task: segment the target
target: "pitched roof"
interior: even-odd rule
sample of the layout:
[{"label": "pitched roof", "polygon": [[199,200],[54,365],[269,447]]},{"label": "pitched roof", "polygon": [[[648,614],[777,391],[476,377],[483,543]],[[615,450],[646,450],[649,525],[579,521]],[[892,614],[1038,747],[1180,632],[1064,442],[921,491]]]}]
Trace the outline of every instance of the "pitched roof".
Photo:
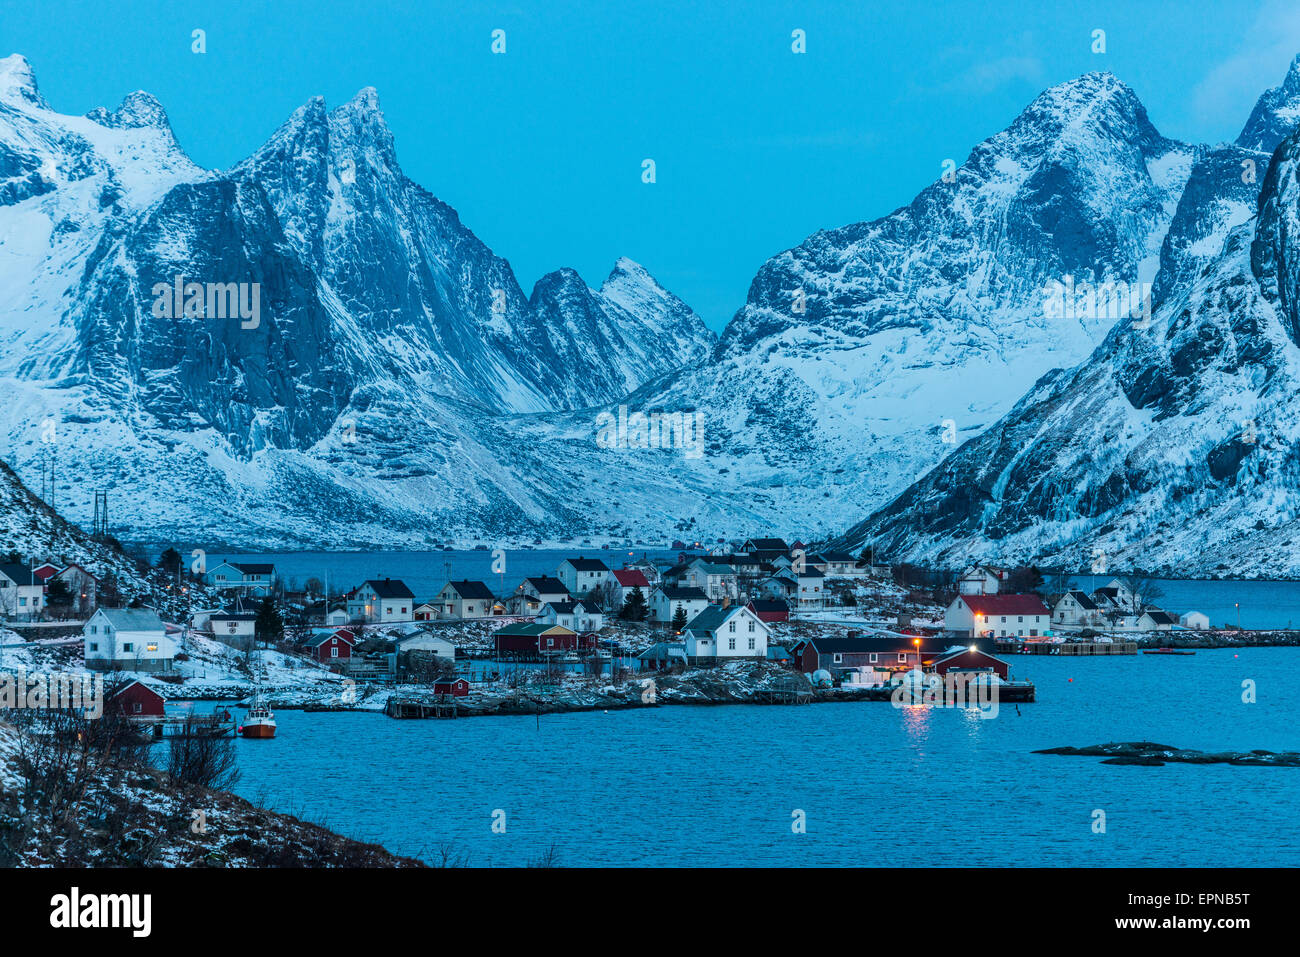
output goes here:
[{"label": "pitched roof", "polygon": [[494,596],[490,590],[484,583],[478,581],[463,580],[459,581],[449,581],[445,587],[451,587],[458,594],[461,599],[479,599],[492,600]]},{"label": "pitched roof", "polygon": [[623,587],[628,588],[638,587],[645,588],[649,588],[649,582],[644,573],[638,569],[625,568],[625,569],[614,570],[612,573],[617,582]]},{"label": "pitched roof", "polygon": [[265,575],[269,576],[274,574],[274,565],[269,563],[241,563],[229,562],[229,564],[239,569],[246,574],[260,576]]},{"label": "pitched roof", "polygon": [[540,635],[551,633],[560,634],[576,634],[572,630],[562,626],[544,623],[513,623],[496,630],[493,634],[498,635],[522,637],[536,637]]},{"label": "pitched roof", "polygon": [[100,608],[97,613],[102,613],[117,631],[164,631],[164,625],[157,613],[153,609],[141,608]]},{"label": "pitched roof", "polygon": [[848,562],[856,563],[857,559],[850,553],[842,551],[825,551],[820,553],[821,557],[826,560],[839,563]]},{"label": "pitched roof", "polygon": [[784,551],[788,548],[787,544],[783,539],[777,538],[751,538],[746,540],[744,544],[752,545],[755,550],[769,550]]},{"label": "pitched roof", "polygon": [[1162,623],[1167,624],[1179,624],[1179,618],[1171,613],[1160,609],[1156,609],[1152,608],[1147,610],[1144,614],[1148,616],[1158,624]]},{"label": "pitched roof", "polygon": [[0,572],[18,585],[25,585],[38,584],[33,569],[23,563],[0,563]]},{"label": "pitched roof", "polygon": [[1086,610],[1096,610],[1097,606],[1095,602],[1085,593],[1081,591],[1073,590],[1065,594],[1072,597],[1079,606]]},{"label": "pitched roof", "polygon": [[992,654],[977,648],[973,651],[968,647],[958,647],[950,650],[934,661],[935,665],[965,655],[976,655],[984,657],[1003,664],[1009,664],[1006,661]]},{"label": "pitched roof", "polygon": [[356,643],[355,637],[350,632],[345,629],[338,629],[338,630],[316,636],[307,643],[309,647],[318,647],[326,642],[336,638],[344,641],[350,646],[354,646]]},{"label": "pitched roof", "polygon": [[707,600],[707,597],[701,589],[692,587],[661,586],[659,590],[666,598],[677,600]]},{"label": "pitched roof", "polygon": [[600,559],[587,559],[580,557],[576,559],[566,559],[566,563],[578,571],[609,571],[608,567]]},{"label": "pitched roof", "polygon": [[725,608],[717,605],[710,605],[688,622],[685,630],[696,632],[714,632],[730,619],[743,612],[748,611],[753,616],[753,612],[748,610],[746,606],[740,605],[734,605]]},{"label": "pitched roof", "polygon": [[257,616],[256,613],[218,611],[209,615],[209,620],[256,620]]},{"label": "pitched roof", "polygon": [[730,575],[735,574],[734,569],[728,565],[724,564],[711,563],[703,559],[696,559],[691,565],[698,566],[703,573],[709,575]]},{"label": "pitched roof", "polygon": [[368,580],[363,582],[363,586],[369,585],[380,598],[403,598],[414,599],[414,594],[401,580],[386,579],[380,580]]},{"label": "pitched roof", "polygon": [[788,604],[782,599],[751,599],[748,604],[755,612],[788,612],[789,608]]},{"label": "pitched roof", "polygon": [[554,577],[544,576],[539,577],[530,577],[525,579],[525,582],[529,584],[540,594],[549,594],[556,593],[568,595],[568,589],[560,579]]},{"label": "pitched roof", "polygon": [[555,611],[557,615],[570,614],[574,614],[578,608],[582,608],[585,613],[587,607],[581,602],[574,599],[569,601],[558,601],[546,603],[545,607],[549,607]]},{"label": "pitched roof", "polygon": [[976,614],[987,615],[1047,615],[1049,611],[1037,595],[1016,594],[972,595],[961,594],[956,597],[961,600]]},{"label": "pitched roof", "polygon": [[686,658],[685,644],[676,642],[661,642],[655,643],[637,656],[639,660],[666,660],[671,656]]}]

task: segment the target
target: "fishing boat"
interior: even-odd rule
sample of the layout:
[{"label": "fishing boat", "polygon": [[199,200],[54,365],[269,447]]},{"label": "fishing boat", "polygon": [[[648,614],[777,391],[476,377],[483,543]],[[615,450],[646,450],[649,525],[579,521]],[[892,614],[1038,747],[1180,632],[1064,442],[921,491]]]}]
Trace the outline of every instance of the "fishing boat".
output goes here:
[{"label": "fishing boat", "polygon": [[263,699],[259,691],[255,694],[252,702],[239,729],[239,733],[245,738],[260,739],[274,738],[276,731],[276,723],[274,714]]},{"label": "fishing boat", "polygon": [[1195,650],[1178,649],[1166,647],[1151,649],[1144,649],[1142,654],[1151,655],[1195,655]]}]

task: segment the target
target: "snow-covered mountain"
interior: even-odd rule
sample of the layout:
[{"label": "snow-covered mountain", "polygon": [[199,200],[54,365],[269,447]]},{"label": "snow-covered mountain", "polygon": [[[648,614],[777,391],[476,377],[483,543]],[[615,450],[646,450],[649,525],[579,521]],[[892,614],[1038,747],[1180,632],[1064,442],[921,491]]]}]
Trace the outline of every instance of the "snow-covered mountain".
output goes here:
[{"label": "snow-covered mountain", "polygon": [[[184,157],[161,106],[145,93],[130,94],[119,108],[70,118],[49,109],[24,58],[0,59],[0,385],[6,453],[21,475],[55,455],[70,513],[85,518],[94,487],[115,488],[116,518],[133,536],[235,541],[398,542],[497,526],[523,511],[559,528],[572,523],[562,498],[497,456],[527,438],[501,434],[514,415],[564,412],[616,399],[648,380],[706,356],[715,339],[700,319],[637,264],[621,258],[599,290],[590,289],[571,269],[548,274],[526,298],[508,265],[463,226],[455,212],[403,175],[373,89],[330,112],[318,98],[298,109],[259,151],[227,172],[201,170]],[[254,318],[159,302],[177,283],[228,284],[259,304]]]},{"label": "snow-covered mountain", "polygon": [[1272,154],[1277,147],[1300,123],[1300,55],[1296,55],[1281,86],[1262,93],[1235,144],[1249,150]]},{"label": "snow-covered mountain", "polygon": [[[1149,328],[1125,320],[1084,363],[1045,375],[1007,416],[840,540],[847,545],[870,543],[899,558],[957,564],[975,557],[1062,563],[1084,569],[1101,559],[1110,568],[1145,567],[1181,574],[1300,575],[1300,258],[1294,239],[1300,223],[1300,133],[1293,132],[1276,150],[1259,185],[1243,180],[1243,161],[1256,156],[1235,146],[1206,151],[1198,161],[1165,245],[1164,295]],[[1276,90],[1264,98],[1276,110]]]},{"label": "snow-covered mountain", "polygon": [[[298,109],[260,150],[228,171],[201,171],[183,155],[156,100],[134,93],[118,109],[69,118],[50,111],[20,56],[0,65],[0,449],[21,475],[56,457],[60,501],[74,518],[88,518],[93,488],[111,488],[116,525],[150,541],[339,546],[606,535],[617,538],[753,533],[773,528],[828,535],[888,504],[844,541],[882,541],[900,557],[949,554],[985,534],[1024,552],[1052,551],[1106,526],[1085,518],[1042,538],[998,509],[1014,482],[991,480],[971,457],[1016,421],[1045,429],[1048,398],[1107,355],[1132,378],[1120,394],[1192,405],[1258,387],[1255,354],[1281,355],[1269,333],[1246,343],[1238,367],[1208,384],[1193,345],[1217,333],[1202,296],[1244,296],[1224,250],[1247,246],[1268,147],[1293,111],[1296,66],[1282,87],[1264,96],[1237,144],[1205,148],[1163,138],[1130,88],[1099,72],[1051,88],[905,206],[882,218],[819,232],[761,266],[745,302],[717,342],[690,309],[627,259],[595,290],[566,268],[542,277],[526,297],[509,268],[442,203],[403,175],[373,89],[330,111],[319,98]],[[1120,442],[1103,430],[1104,454],[1038,458],[1023,467],[1056,483],[1034,495],[1110,515],[1127,495],[1085,490]],[[178,278],[195,283],[256,283],[261,295],[257,322],[158,310],[159,294]],[[703,427],[691,451],[599,442],[601,422],[635,413],[699,416]],[[1124,306],[1089,307],[1081,288],[1143,290],[1151,282],[1157,321],[1130,342]],[[1156,364],[1160,327],[1190,338]],[[1209,474],[1217,482],[1231,455],[1218,451]],[[1053,310],[1051,289],[1075,290]],[[1075,478],[1085,491],[1051,496]]]},{"label": "snow-covered mountain", "polygon": [[655,409],[691,405],[705,412],[711,456],[693,467],[702,474],[725,462],[748,499],[802,529],[841,531],[846,513],[864,514],[886,502],[969,436],[997,420],[1042,373],[1088,356],[1118,316],[1079,309],[1052,316],[1043,290],[1052,282],[1140,284],[1156,278],[1161,247],[1197,155],[1195,149],[1161,137],[1132,91],[1110,74],[1093,73],[1045,91],[1006,129],[976,146],[966,160],[921,192],[912,203],[881,219],[818,233],[765,263],[751,284],[747,302],[727,327],[708,363],[683,369],[662,386],[651,385],[634,399]]}]

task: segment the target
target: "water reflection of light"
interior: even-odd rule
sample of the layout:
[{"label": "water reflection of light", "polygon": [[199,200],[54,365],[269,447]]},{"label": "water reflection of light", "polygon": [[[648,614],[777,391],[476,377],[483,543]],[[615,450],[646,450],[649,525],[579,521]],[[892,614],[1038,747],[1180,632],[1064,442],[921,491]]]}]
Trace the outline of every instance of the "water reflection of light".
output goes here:
[{"label": "water reflection of light", "polygon": [[928,735],[932,720],[931,713],[932,709],[929,705],[915,704],[901,706],[903,722],[903,728],[906,735],[916,743],[921,743]]}]

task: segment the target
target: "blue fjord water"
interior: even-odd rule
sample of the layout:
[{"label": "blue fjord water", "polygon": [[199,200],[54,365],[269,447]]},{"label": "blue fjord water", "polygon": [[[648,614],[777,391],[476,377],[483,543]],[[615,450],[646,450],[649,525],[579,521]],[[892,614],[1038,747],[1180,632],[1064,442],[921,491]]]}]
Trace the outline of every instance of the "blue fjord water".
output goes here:
[{"label": "blue fjord water", "polygon": [[[1103,766],[1098,759],[1031,754],[1037,748],[1139,739],[1195,749],[1300,749],[1294,694],[1300,685],[1300,648],[1203,651],[1192,657],[1011,658],[1013,675],[1037,682],[1037,703],[1002,706],[996,718],[982,719],[973,711],[893,707],[885,703],[699,707],[677,706],[565,715],[400,721],[373,714],[279,712],[276,740],[237,743],[243,778],[236,791],[404,854],[434,861],[443,847],[477,866],[518,866],[534,861],[553,844],[558,864],[571,866],[1042,865],[1300,866],[1300,769],[1217,766]],[[1243,681],[1255,681],[1257,704],[1242,703]],[[806,814],[807,833],[792,833],[794,811]],[[1096,810],[1106,812],[1106,833],[1093,833]],[[505,834],[490,829],[497,810],[505,812]]]}]

